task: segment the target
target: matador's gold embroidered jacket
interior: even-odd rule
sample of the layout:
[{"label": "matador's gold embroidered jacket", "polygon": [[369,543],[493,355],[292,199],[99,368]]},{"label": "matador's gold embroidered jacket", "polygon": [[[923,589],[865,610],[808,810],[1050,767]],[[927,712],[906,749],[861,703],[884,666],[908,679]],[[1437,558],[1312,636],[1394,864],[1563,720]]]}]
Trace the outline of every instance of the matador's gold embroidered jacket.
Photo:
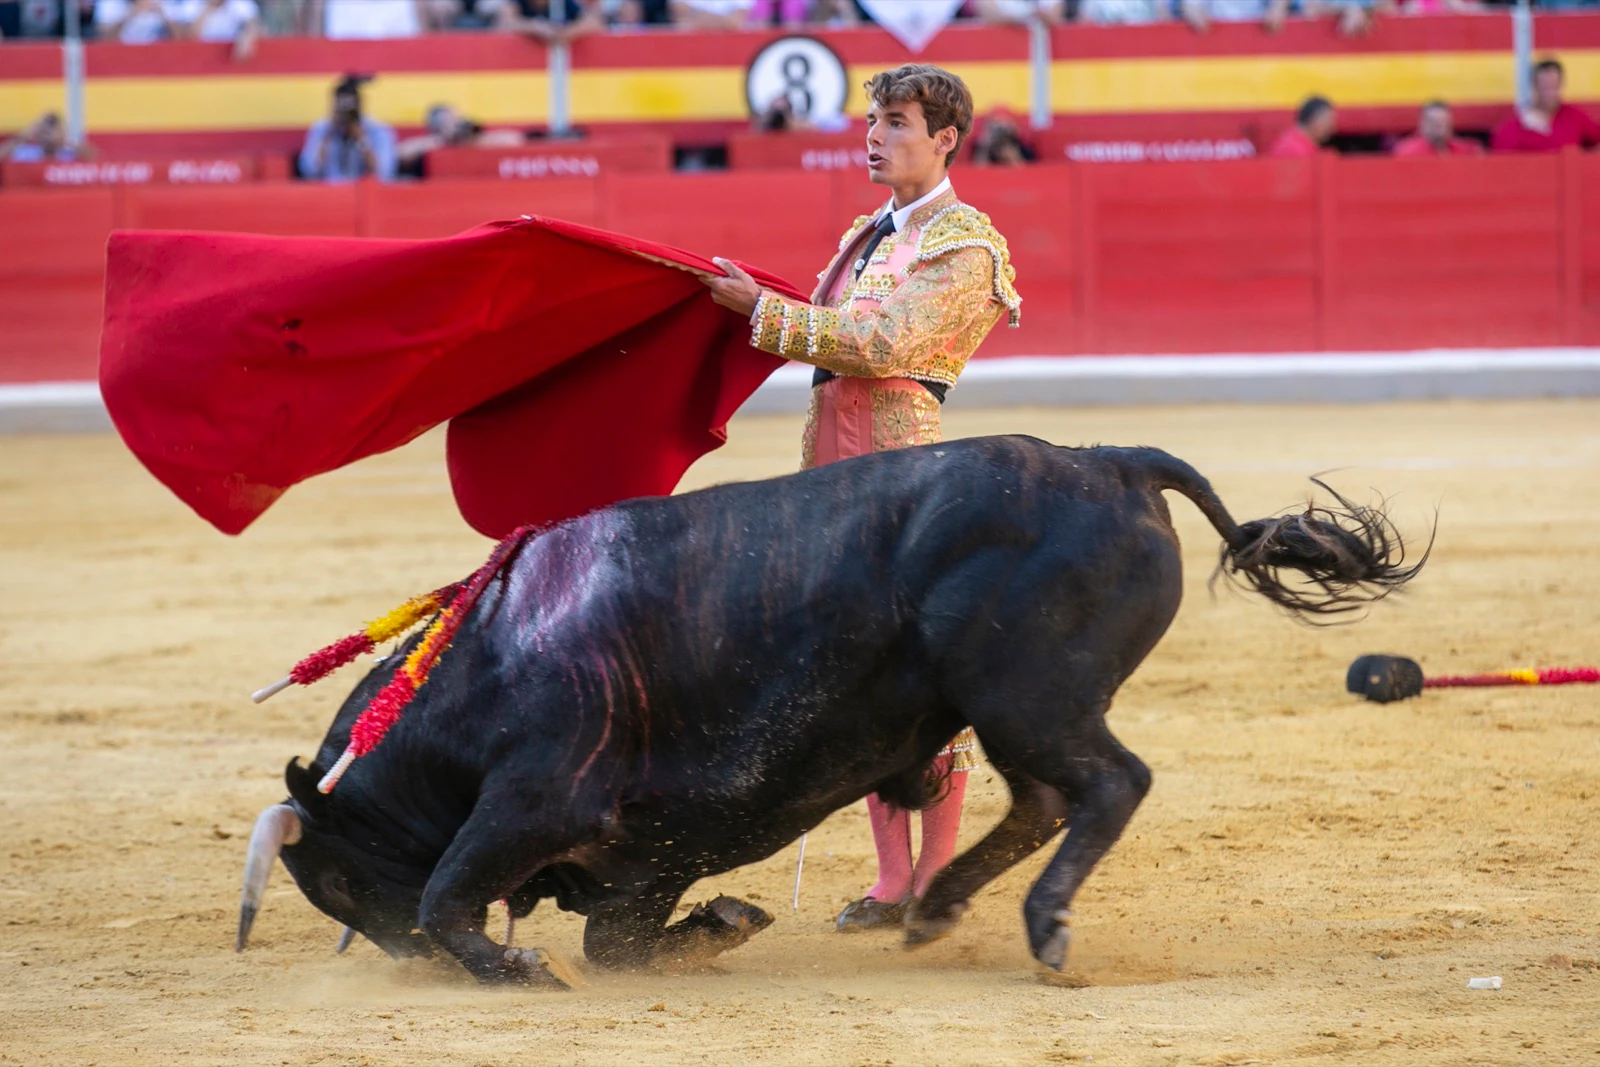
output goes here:
[{"label": "matador's gold embroidered jacket", "polygon": [[837,448],[817,448],[818,419],[827,420],[825,389],[869,394],[871,430],[845,442],[844,455],[940,441],[938,401],[918,381],[953,386],[974,351],[1004,313],[1017,325],[1020,305],[1006,242],[984,214],[963,203],[949,190],[912,212],[903,230],[883,238],[858,278],[853,278],[855,261],[871,234],[876,216],[861,216],[851,225],[808,304],[763,291],[752,318],[752,344],[759,349],[826,369],[853,382],[834,381],[814,389],[805,440],[804,467],[842,457]]}]

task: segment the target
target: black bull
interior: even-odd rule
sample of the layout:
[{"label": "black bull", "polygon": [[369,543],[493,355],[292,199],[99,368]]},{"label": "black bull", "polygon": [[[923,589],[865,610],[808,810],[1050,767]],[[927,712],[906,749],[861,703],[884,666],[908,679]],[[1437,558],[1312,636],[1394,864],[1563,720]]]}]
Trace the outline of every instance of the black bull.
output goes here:
[{"label": "black bull", "polygon": [[488,589],[402,721],[325,796],[314,785],[345,748],[353,720],[394,669],[376,667],[341,708],[311,766],[288,765],[289,800],[264,812],[253,843],[238,944],[242,948],[276,851],[312,904],[397,956],[444,949],[481,980],[552,981],[539,953],[498,945],[483,933],[488,904],[504,897],[518,915],[546,896],[587,917],[583,949],[592,962],[619,967],[733,947],[771,919],[727,897],[669,927],[677,902],[694,882],[770,856],[836,811],[875,790],[916,803],[930,758],[969,723],[1012,793],[1012,808],[989,834],[940,874],[906,917],[906,941],[918,945],[950,931],[976,890],[1065,830],[1065,839],[1025,899],[1024,922],[1033,955],[1059,969],[1068,949],[1069,904],[1086,876],[1117,839],[1150,786],[1150,771],[1107,730],[1111,697],[1165,633],[1181,601],[1180,553],[1162,490],[1183,493],[1223,536],[1222,570],[1296,614],[1338,614],[1382,596],[1416,574],[1382,512],[1349,504],[1236,525],[1203,476],[1157,449],[1067,449],[1022,436],[967,440],[859,458],[779,479],[618,504],[528,538]]}]

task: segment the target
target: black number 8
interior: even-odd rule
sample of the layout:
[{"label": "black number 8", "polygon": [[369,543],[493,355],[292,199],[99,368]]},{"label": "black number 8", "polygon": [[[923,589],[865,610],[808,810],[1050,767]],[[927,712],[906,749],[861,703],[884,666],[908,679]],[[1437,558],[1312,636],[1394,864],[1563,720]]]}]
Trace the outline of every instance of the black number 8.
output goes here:
[{"label": "black number 8", "polygon": [[787,56],[782,60],[781,72],[784,82],[783,96],[788,100],[793,115],[802,117],[809,116],[813,106],[813,100],[809,82],[812,71],[810,61],[805,55],[796,53]]}]

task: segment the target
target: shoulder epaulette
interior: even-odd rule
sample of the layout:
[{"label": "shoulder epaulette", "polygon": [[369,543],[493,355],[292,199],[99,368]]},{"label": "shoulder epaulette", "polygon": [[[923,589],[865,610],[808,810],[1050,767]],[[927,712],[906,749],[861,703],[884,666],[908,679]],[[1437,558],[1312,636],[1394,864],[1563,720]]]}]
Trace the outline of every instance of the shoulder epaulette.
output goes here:
[{"label": "shoulder epaulette", "polygon": [[1021,299],[1014,286],[1015,271],[1010,262],[1007,241],[992,225],[989,216],[966,204],[958,203],[941,211],[923,226],[918,241],[917,260],[927,262],[960,249],[983,248],[991,254],[993,265],[992,285],[994,298],[1008,309],[1010,327],[1019,326]]}]

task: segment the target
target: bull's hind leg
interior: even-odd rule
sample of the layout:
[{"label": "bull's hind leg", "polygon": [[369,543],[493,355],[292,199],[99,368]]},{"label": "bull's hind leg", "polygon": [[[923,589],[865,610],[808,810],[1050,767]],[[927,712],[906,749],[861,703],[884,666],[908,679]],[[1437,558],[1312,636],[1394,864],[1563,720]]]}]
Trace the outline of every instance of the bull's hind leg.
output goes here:
[{"label": "bull's hind leg", "polygon": [[935,877],[925,894],[912,905],[905,922],[905,939],[908,946],[925,945],[949,933],[959,922],[973,894],[1054,837],[1066,822],[1067,806],[1059,790],[1025,774],[998,751],[989,752],[990,761],[1006,780],[1012,795],[1012,805],[1000,822],[972,848],[957,857]]},{"label": "bull's hind leg", "polygon": [[1070,943],[1070,904],[1086,876],[1119,838],[1150,787],[1151,775],[1145,764],[1122,746],[1108,730],[1104,721],[1104,704],[1077,720],[1077,727],[1047,746],[1035,746],[1017,757],[1027,773],[1059,790],[1068,807],[1066,838],[1025,899],[1024,914],[1031,951],[1040,962],[1059,971],[1064,965]]}]

